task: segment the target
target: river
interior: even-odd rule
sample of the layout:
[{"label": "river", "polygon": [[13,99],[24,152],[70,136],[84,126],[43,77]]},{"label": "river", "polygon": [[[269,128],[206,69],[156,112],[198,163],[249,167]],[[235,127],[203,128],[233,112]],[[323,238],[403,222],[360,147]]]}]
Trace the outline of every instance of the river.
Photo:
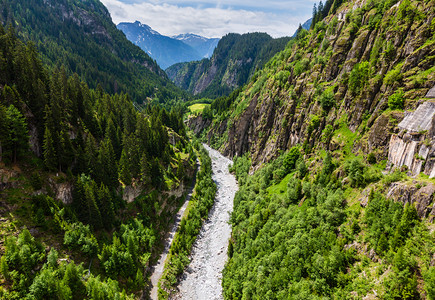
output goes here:
[{"label": "river", "polygon": [[208,221],[206,220],[194,245],[191,256],[191,262],[185,271],[179,284],[177,294],[172,297],[172,299],[186,299],[204,300],[223,299],[221,282],[222,276],[222,271],[227,260],[227,252],[229,239],[231,235],[231,227],[229,224],[230,213],[233,209],[233,200],[238,187],[235,177],[229,173],[229,166],[233,162],[205,144],[204,145],[209,152],[212,162],[213,179],[217,186],[217,192],[215,202],[209,213]]}]

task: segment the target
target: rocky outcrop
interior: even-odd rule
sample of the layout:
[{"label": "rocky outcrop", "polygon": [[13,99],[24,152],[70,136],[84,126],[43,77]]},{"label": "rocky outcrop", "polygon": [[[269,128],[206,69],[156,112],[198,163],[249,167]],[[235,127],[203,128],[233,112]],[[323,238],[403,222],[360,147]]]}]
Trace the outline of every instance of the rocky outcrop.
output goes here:
[{"label": "rocky outcrop", "polygon": [[197,116],[191,117],[186,121],[188,127],[197,135],[201,133],[204,129],[210,126],[211,122],[211,120],[209,119],[204,119],[201,114]]},{"label": "rocky outcrop", "polygon": [[402,131],[398,134],[393,134],[390,138],[388,160],[391,168],[407,166],[412,175],[417,175],[422,172],[431,177],[435,177],[435,146],[433,133],[435,130],[433,126],[435,123],[435,103],[427,101],[423,103],[413,112],[408,112],[403,120],[398,124],[398,128]]},{"label": "rocky outcrop", "polygon": [[144,189],[143,185],[139,184],[140,185],[130,185],[125,187],[122,194],[123,200],[129,203],[133,202],[143,191]]},{"label": "rocky outcrop", "polygon": [[402,121],[398,125],[399,128],[408,132],[412,132],[416,133],[417,132],[427,131],[431,128],[432,118],[435,113],[435,103],[427,101],[422,104],[413,112],[407,113]]},{"label": "rocky outcrop", "polygon": [[364,153],[373,153],[375,156],[377,161],[381,161],[388,158],[389,148],[389,143],[392,135],[398,132],[397,125],[398,121],[403,119],[403,113],[399,112],[393,112],[390,114],[383,114],[377,118],[372,126],[369,131],[367,136],[367,140],[363,140],[359,144],[357,148],[363,150]]},{"label": "rocky outcrop", "polygon": [[17,180],[13,180],[18,176],[19,173],[17,171],[6,169],[0,168],[0,191],[11,188],[16,188],[19,186],[19,182]]},{"label": "rocky outcrop", "polygon": [[72,196],[73,188],[73,184],[69,182],[64,182],[66,183],[54,184],[54,188],[55,194],[56,199],[63,202],[63,204],[72,204],[73,200],[73,194]]},{"label": "rocky outcrop", "polygon": [[427,98],[435,98],[435,86],[431,88],[426,95]]},{"label": "rocky outcrop", "polygon": [[404,204],[414,204],[417,210],[417,212],[420,218],[428,218],[431,222],[435,216],[435,204],[433,203],[434,199],[435,187],[433,184],[419,183],[415,181],[411,183],[406,183],[400,182],[392,183],[389,189],[387,194],[387,198],[396,201],[401,202]]}]

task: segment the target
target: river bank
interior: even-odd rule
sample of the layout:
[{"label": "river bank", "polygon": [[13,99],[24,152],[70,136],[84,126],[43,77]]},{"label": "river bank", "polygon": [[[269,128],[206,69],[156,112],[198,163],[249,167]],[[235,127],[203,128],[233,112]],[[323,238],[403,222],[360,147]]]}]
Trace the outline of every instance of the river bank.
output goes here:
[{"label": "river bank", "polygon": [[190,256],[191,262],[185,271],[178,286],[178,292],[170,299],[211,299],[222,299],[222,288],[221,283],[222,273],[227,257],[228,242],[231,235],[231,227],[229,223],[230,214],[233,209],[233,200],[238,187],[235,177],[229,173],[229,166],[233,161],[223,156],[217,151],[204,144],[212,160],[213,179],[217,186],[217,192],[215,202],[209,214],[209,218],[204,224],[193,247],[192,255]]}]

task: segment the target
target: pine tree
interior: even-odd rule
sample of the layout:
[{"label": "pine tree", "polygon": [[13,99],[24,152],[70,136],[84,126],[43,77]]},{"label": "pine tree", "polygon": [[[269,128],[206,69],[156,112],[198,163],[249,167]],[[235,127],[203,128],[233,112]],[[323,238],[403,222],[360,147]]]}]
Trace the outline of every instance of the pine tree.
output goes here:
[{"label": "pine tree", "polygon": [[138,289],[143,289],[145,285],[144,277],[142,272],[140,268],[138,268],[136,274],[135,282],[137,290]]},{"label": "pine tree", "polygon": [[59,136],[60,138],[59,145],[58,149],[59,149],[58,155],[59,167],[60,171],[62,171],[62,167],[63,165],[66,169],[71,166],[72,162],[74,158],[74,154],[73,149],[68,133],[66,129],[62,129]]},{"label": "pine tree", "polygon": [[0,163],[2,160],[3,149],[7,144],[9,139],[8,134],[8,121],[6,112],[6,108],[0,104]]},{"label": "pine tree", "polygon": [[121,154],[121,159],[120,157],[118,172],[119,180],[126,185],[130,185],[131,183],[132,177],[131,179],[130,165],[129,160],[127,154],[125,150],[123,150]]},{"label": "pine tree", "polygon": [[82,299],[84,298],[86,289],[81,279],[80,272],[76,269],[81,268],[81,266],[77,267],[74,263],[69,263],[66,267],[65,273],[62,281],[66,285],[71,289],[72,293],[73,299]]},{"label": "pine tree", "polygon": [[57,167],[57,157],[55,149],[54,144],[53,138],[51,132],[47,126],[44,133],[43,148],[43,150],[44,164],[49,171],[55,171]]},{"label": "pine tree", "polygon": [[185,172],[183,162],[181,159],[181,157],[179,157],[178,160],[177,177],[181,182],[182,180]]},{"label": "pine tree", "polygon": [[150,173],[151,181],[151,182],[154,187],[159,188],[161,184],[162,180],[162,174],[159,162],[157,158],[156,158],[152,161]]},{"label": "pine tree", "polygon": [[98,168],[97,165],[97,147],[95,139],[92,134],[88,133],[86,138],[85,147],[85,161],[87,169],[87,173],[91,175],[95,175]]},{"label": "pine tree", "polygon": [[318,6],[318,12],[316,18],[316,23],[322,21],[323,19],[323,12],[324,8],[323,3],[321,0]]},{"label": "pine tree", "polygon": [[11,159],[15,164],[17,160],[17,157],[29,149],[29,138],[26,119],[16,107],[10,104],[6,112],[8,120],[9,129],[9,133],[11,145],[12,156]]},{"label": "pine tree", "polygon": [[85,182],[84,187],[84,192],[86,200],[87,210],[86,222],[91,225],[92,225],[94,229],[98,229],[102,228],[102,223],[101,214],[97,205],[96,199],[97,197],[98,188],[95,182],[91,179]]},{"label": "pine tree", "polygon": [[86,171],[86,166],[85,153],[81,145],[79,145],[75,153],[75,158],[76,158],[74,166],[73,171],[75,175],[80,174]]},{"label": "pine tree", "polygon": [[318,11],[317,10],[317,5],[318,4],[314,3],[312,17],[311,27],[310,27],[311,29],[314,28],[315,23],[317,16]]},{"label": "pine tree", "polygon": [[76,214],[78,218],[78,219],[83,221],[86,220],[87,214],[87,203],[85,194],[84,189],[84,182],[89,179],[86,175],[82,174],[78,176],[76,181],[74,185],[73,194],[73,203],[72,205]]},{"label": "pine tree", "polygon": [[120,141],[120,138],[114,124],[112,117],[109,117],[105,133],[105,138],[106,140],[110,140],[114,151],[115,157],[119,158],[121,154],[122,149]]},{"label": "pine tree", "polygon": [[140,173],[140,177],[143,184],[146,185],[151,183],[150,176],[150,169],[149,165],[148,158],[145,152],[144,152],[141,158],[140,165],[141,169]]},{"label": "pine tree", "polygon": [[108,188],[103,184],[101,184],[101,185],[98,192],[98,204],[101,214],[103,225],[105,229],[110,230],[112,225],[115,218],[114,208],[113,205],[113,201]]},{"label": "pine tree", "polygon": [[115,188],[118,184],[118,177],[114,151],[110,139],[106,138],[101,144],[98,156],[98,165],[100,183],[101,182],[110,187]]},{"label": "pine tree", "polygon": [[19,99],[19,95],[15,87],[16,86],[11,87],[7,85],[5,85],[3,89],[3,95],[4,103],[6,104],[18,106],[20,101]]}]

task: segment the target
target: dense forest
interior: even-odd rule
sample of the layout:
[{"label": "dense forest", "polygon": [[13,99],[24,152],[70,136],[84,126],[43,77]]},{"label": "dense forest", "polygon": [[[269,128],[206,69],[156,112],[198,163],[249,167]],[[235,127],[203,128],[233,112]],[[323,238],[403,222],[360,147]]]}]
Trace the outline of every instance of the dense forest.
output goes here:
[{"label": "dense forest", "polygon": [[[294,148],[262,168],[252,176],[247,175],[251,161],[245,156],[236,159],[234,168],[241,187],[234,200],[235,208],[231,218],[233,233],[228,254],[230,258],[224,272],[223,283],[225,299],[322,299],[326,298],[353,299],[372,294],[374,289],[382,299],[419,299],[423,293],[430,299],[435,298],[435,269],[431,264],[433,250],[435,246],[433,236],[424,219],[420,219],[413,204],[404,205],[386,198],[382,188],[405,177],[403,173],[397,172],[383,177],[378,165],[367,165],[358,157],[347,160],[344,168],[327,152],[321,157],[322,163],[315,169],[308,167],[317,157],[304,161],[299,148]],[[364,209],[352,195],[359,193],[358,188],[370,186],[367,205]],[[344,184],[337,172],[343,172],[351,180]]]},{"label": "dense forest", "polygon": [[[7,235],[0,263],[2,283],[0,294],[2,299],[21,299],[26,297],[40,299],[80,299],[84,297],[95,299],[131,298],[130,293],[140,294],[145,285],[144,273],[172,216],[172,210],[181,204],[171,191],[190,181],[196,157],[186,135],[180,110],[174,109],[169,112],[157,106],[147,106],[139,113],[127,94],[108,95],[101,88],[91,89],[75,74],[69,77],[64,68],[48,70],[44,67],[33,44],[20,42],[12,27],[0,28],[0,83],[1,87],[0,102],[0,160],[2,176],[1,204],[3,220],[1,227],[2,233]],[[142,191],[133,201],[125,201],[130,189]],[[160,207],[163,201],[167,207]]]},{"label": "dense forest", "polygon": [[44,64],[51,69],[64,67],[68,75],[75,73],[92,88],[96,88],[98,84],[108,93],[128,93],[134,101],[141,103],[150,98],[163,103],[171,100],[187,98],[187,94],[176,88],[169,80],[166,75],[150,57],[138,47],[129,42],[123,33],[112,22],[108,11],[99,0],[84,1],[52,0],[48,1],[38,0],[25,1],[11,0],[0,1],[0,22],[5,26],[12,24],[16,29],[17,35],[25,41],[32,41],[38,50]]}]

